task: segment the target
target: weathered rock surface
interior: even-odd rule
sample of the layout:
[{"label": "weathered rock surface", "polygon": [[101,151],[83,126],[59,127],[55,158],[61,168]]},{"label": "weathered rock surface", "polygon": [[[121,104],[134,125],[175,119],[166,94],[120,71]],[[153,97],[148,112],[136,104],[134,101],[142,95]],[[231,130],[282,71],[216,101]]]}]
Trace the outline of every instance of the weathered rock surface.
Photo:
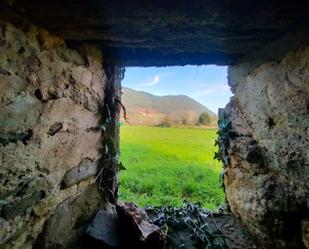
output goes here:
[{"label": "weathered rock surface", "polygon": [[92,176],[96,175],[96,173],[98,173],[99,166],[98,168],[98,161],[94,162],[88,158],[84,158],[78,166],[73,168],[66,172],[62,181],[62,188],[66,188],[78,183]]},{"label": "weathered rock surface", "polygon": [[[244,63],[229,68],[229,83],[235,95],[225,109],[220,111],[220,118],[219,122],[220,150],[225,167],[224,183],[227,200],[232,212],[246,225],[252,234],[258,238],[262,245],[268,248],[305,248],[302,241],[301,222],[309,217],[309,135],[308,131],[309,109],[308,103],[309,89],[309,46],[288,53],[283,59],[257,65],[248,71],[248,64]],[[253,60],[250,65],[255,65]]]},{"label": "weathered rock surface", "polygon": [[133,203],[126,203],[118,202],[116,206],[116,210],[119,218],[120,225],[127,230],[126,235],[127,240],[134,244],[140,248],[159,249],[164,249],[164,242],[165,236],[162,230],[157,226],[148,222],[148,217],[146,213],[143,209],[139,208]]},{"label": "weathered rock surface", "polygon": [[118,217],[115,211],[114,210],[112,211],[100,210],[96,215],[95,217],[87,229],[87,234],[93,238],[99,241],[101,241],[102,245],[103,248],[104,244],[110,247],[115,248],[123,247],[124,246],[126,241],[125,240],[121,230]]},{"label": "weathered rock surface", "polygon": [[[26,248],[31,247],[32,243],[44,227],[48,230],[53,224],[53,233],[58,236],[50,241],[62,238],[61,244],[70,233],[75,223],[67,219],[72,218],[76,219],[80,216],[90,216],[95,213],[100,198],[95,187],[88,186],[94,181],[95,167],[86,168],[80,165],[87,161],[95,162],[100,158],[101,134],[99,127],[100,112],[99,108],[104,100],[104,88],[106,79],[102,64],[102,55],[94,49],[85,47],[82,55],[73,50],[68,49],[61,38],[49,35],[45,30],[30,26],[21,30],[8,23],[0,22],[0,179],[0,248]],[[76,173],[73,178],[72,173],[76,167],[81,167],[82,171]],[[82,201],[78,196],[83,190],[87,193]],[[66,183],[66,189],[61,189],[61,183],[64,179]],[[46,222],[49,218],[54,219],[58,212],[58,221],[50,221]]]},{"label": "weathered rock surface", "polygon": [[96,184],[93,184],[88,186],[85,190],[70,198],[61,203],[56,209],[52,215],[46,222],[43,230],[34,244],[34,248],[55,248],[66,247],[70,240],[71,235],[73,234],[72,230],[77,229],[83,224],[85,224],[91,220],[99,208],[102,204],[101,195]]},{"label": "weathered rock surface", "polygon": [[139,208],[133,203],[119,203],[115,206],[111,206],[105,210],[100,210],[92,221],[88,227],[85,235],[80,237],[78,242],[72,248],[76,249],[83,248],[110,248],[127,249],[131,248],[142,249],[159,249],[164,248],[164,242],[165,236],[159,227],[153,224],[149,223],[147,215],[143,209]]},{"label": "weathered rock surface", "polygon": [[[10,7],[33,22],[57,34],[71,42],[71,45],[94,44],[100,47],[103,51],[106,61],[129,66],[158,66],[196,64],[233,64],[244,55],[281,36],[294,31],[304,24],[308,25],[307,1],[303,0],[299,1],[242,1],[216,0],[190,1],[182,0],[178,1],[152,0],[145,1],[137,0],[114,1],[94,0],[87,1],[79,0],[74,1],[68,0],[39,1],[33,0],[1,0],[0,3],[11,3]],[[1,11],[11,18],[15,15],[8,14],[7,8]]]}]

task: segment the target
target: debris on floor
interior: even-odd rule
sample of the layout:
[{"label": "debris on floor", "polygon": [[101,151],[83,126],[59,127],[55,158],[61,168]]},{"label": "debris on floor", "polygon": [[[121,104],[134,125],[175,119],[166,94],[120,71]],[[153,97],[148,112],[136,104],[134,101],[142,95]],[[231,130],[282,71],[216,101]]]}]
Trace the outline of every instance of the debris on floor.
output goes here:
[{"label": "debris on floor", "polygon": [[245,249],[255,249],[259,248],[250,236],[242,226],[232,215],[221,210],[218,212],[212,212],[195,204],[185,202],[182,207],[147,207],[145,210],[149,217],[149,221],[167,232],[165,248],[168,249],[178,249],[182,248],[187,249]]},{"label": "debris on floor", "polygon": [[132,203],[128,203],[118,202],[115,207],[108,210],[100,210],[95,217],[80,240],[79,246],[75,247],[77,249],[94,249],[98,248],[103,249],[115,248],[120,249],[132,248],[141,249],[164,249],[165,235],[159,227],[149,222],[146,212]]},{"label": "debris on floor", "polygon": [[88,227],[86,233],[81,238],[78,244],[74,249],[132,249],[203,249],[255,249],[259,248],[238,221],[231,214],[220,212],[212,212],[197,205],[189,203],[184,203],[183,207],[147,207],[144,209],[138,208],[134,203],[128,203],[118,202],[116,206],[108,210],[100,210]]}]

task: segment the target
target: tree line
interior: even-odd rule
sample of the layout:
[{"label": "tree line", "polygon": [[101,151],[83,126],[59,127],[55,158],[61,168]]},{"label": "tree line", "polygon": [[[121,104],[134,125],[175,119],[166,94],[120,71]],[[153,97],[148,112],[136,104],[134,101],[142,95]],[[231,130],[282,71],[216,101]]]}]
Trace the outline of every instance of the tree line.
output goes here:
[{"label": "tree line", "polygon": [[[167,127],[171,127],[175,125],[190,125],[190,122],[188,118],[184,116],[179,119],[172,118],[170,115],[166,115],[158,126]],[[194,124],[197,125],[210,125],[211,123],[211,116],[206,112],[200,114],[196,123]]]}]

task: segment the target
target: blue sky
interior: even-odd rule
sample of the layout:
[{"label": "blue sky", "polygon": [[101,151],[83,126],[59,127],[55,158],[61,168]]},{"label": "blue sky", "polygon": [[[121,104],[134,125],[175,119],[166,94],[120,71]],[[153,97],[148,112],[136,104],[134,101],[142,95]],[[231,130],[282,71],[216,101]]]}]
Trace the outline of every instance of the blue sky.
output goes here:
[{"label": "blue sky", "polygon": [[136,90],[148,92],[152,94],[161,96],[164,95],[186,95],[196,100],[207,107],[211,110],[217,113],[218,108],[223,108],[228,102],[232,94],[227,83],[227,67],[210,65],[208,66],[193,66],[157,67],[130,67],[126,68],[125,76],[122,82],[122,86],[131,88]]}]

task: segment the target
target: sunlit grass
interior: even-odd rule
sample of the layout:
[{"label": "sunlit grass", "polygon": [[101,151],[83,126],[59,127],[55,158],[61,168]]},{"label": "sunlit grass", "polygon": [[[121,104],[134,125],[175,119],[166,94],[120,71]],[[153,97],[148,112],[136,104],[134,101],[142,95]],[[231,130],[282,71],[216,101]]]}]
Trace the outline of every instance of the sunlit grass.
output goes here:
[{"label": "sunlit grass", "polygon": [[126,169],[120,172],[120,199],[127,201],[133,201],[141,206],[150,205],[165,205],[180,206],[185,199],[192,202],[198,202],[210,209],[214,209],[223,203],[224,197],[223,191],[220,187],[219,175],[221,170],[221,164],[217,161],[213,159],[214,153],[217,149],[214,145],[216,137],[216,129],[167,128],[129,126],[121,127],[121,160]]}]

